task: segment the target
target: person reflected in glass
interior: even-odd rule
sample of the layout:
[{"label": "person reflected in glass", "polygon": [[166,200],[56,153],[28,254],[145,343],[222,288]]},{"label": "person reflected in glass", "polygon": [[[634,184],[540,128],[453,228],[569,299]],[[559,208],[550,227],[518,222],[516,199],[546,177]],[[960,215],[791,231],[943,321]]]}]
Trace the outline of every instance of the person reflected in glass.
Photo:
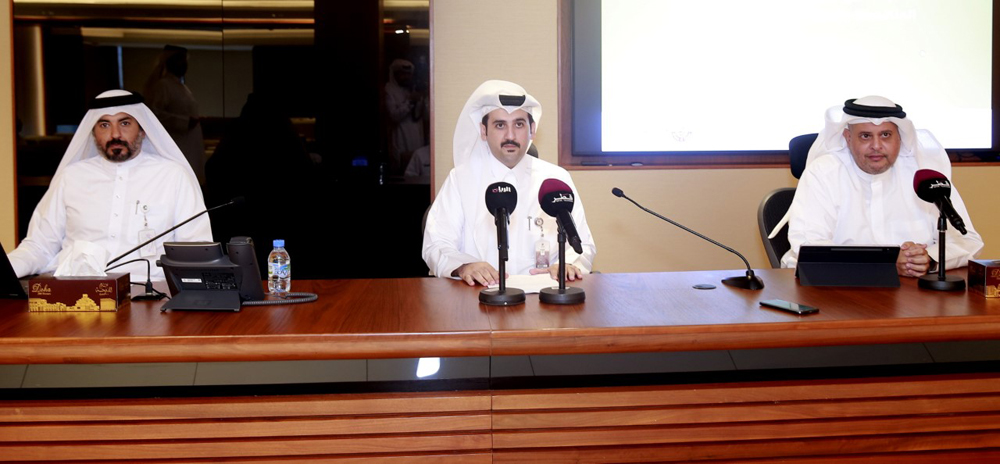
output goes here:
[{"label": "person reflected in glass", "polygon": [[389,117],[388,127],[389,151],[388,167],[391,174],[400,174],[407,166],[414,151],[426,144],[424,133],[424,119],[427,113],[428,102],[425,94],[414,89],[414,65],[407,60],[397,59],[390,64],[388,81],[384,88],[386,110]]},{"label": "person reflected in glass", "polygon": [[166,44],[147,80],[143,91],[148,105],[180,148],[194,171],[200,183],[204,183],[204,170],[205,156],[203,130],[200,121],[199,104],[185,82],[185,76],[188,70],[188,52],[186,48]]}]

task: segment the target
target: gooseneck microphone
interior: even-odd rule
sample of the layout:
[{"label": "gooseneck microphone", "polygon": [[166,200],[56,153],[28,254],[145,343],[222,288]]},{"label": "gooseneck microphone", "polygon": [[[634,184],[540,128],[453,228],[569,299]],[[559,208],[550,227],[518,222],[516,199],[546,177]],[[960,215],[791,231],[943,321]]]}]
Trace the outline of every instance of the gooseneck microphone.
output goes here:
[{"label": "gooseneck microphone", "polygon": [[547,214],[556,218],[557,228],[558,262],[558,287],[552,287],[541,289],[539,293],[539,300],[544,303],[555,304],[579,304],[585,300],[585,293],[581,288],[566,287],[566,245],[567,239],[578,255],[583,253],[582,243],[571,214],[575,201],[575,196],[571,188],[564,182],[557,179],[550,178],[543,181],[540,186],[538,198],[541,209]]},{"label": "gooseneck microphone", "polygon": [[954,208],[950,200],[951,182],[940,172],[928,169],[919,169],[914,176],[914,190],[920,199],[936,205],[940,213],[937,226],[939,234],[938,243],[938,270],[936,274],[927,274],[919,277],[918,287],[926,289],[948,291],[964,290],[966,286],[965,280],[961,277],[953,275],[946,275],[946,237],[947,223],[949,222],[963,235],[968,233],[964,221]]},{"label": "gooseneck microphone", "polygon": [[523,290],[506,287],[506,264],[509,246],[508,237],[508,228],[510,215],[514,210],[517,204],[517,194],[515,189],[511,184],[504,182],[497,182],[488,186],[485,193],[485,201],[488,212],[494,217],[497,233],[499,288],[495,290],[487,289],[480,292],[480,302],[489,305],[510,305],[523,303],[526,299]]},{"label": "gooseneck microphone", "polygon": [[920,169],[915,173],[913,182],[915,191],[919,198],[927,202],[935,204],[941,213],[947,218],[954,228],[964,235],[968,233],[963,219],[954,208],[953,204],[950,200],[951,184],[949,180],[941,173],[934,170],[926,169]]},{"label": "gooseneck microphone", "polygon": [[542,182],[539,191],[539,202],[542,210],[550,216],[555,217],[565,230],[569,244],[579,254],[583,254],[582,243],[571,214],[575,203],[573,190],[565,182],[550,178]]},{"label": "gooseneck microphone", "polygon": [[756,276],[747,259],[741,254],[735,250],[676,222],[642,206],[624,194],[622,190],[616,187],[612,189],[612,193],[617,197],[624,198],[629,201],[642,210],[681,229],[739,256],[745,264],[747,269],[745,276],[735,276],[721,280],[726,285],[744,289],[757,290],[764,288],[764,284],[760,278]]},{"label": "gooseneck microphone", "polygon": [[179,223],[163,232],[148,240],[139,244],[135,247],[108,262],[106,266],[110,266],[114,263],[135,251],[151,243],[169,233],[186,224],[200,216],[209,212],[225,207],[233,205],[239,206],[245,203],[245,199],[242,195],[234,198],[228,202],[205,210],[196,214],[184,221]]}]

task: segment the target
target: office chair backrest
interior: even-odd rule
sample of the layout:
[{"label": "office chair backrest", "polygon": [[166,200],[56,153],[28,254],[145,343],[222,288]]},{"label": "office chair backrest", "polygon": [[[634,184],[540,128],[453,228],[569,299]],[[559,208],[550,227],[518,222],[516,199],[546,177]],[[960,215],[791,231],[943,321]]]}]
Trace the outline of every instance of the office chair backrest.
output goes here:
[{"label": "office chair backrest", "polygon": [[793,138],[789,142],[789,146],[790,168],[792,173],[795,178],[800,178],[804,170],[809,150],[819,134],[813,133],[798,136]]},{"label": "office chair backrest", "polygon": [[781,232],[772,239],[768,238],[772,229],[782,218],[790,206],[795,194],[795,188],[781,188],[771,192],[764,197],[758,209],[758,225],[763,244],[772,268],[780,268],[781,257],[791,248],[787,237],[788,225],[782,226]]}]

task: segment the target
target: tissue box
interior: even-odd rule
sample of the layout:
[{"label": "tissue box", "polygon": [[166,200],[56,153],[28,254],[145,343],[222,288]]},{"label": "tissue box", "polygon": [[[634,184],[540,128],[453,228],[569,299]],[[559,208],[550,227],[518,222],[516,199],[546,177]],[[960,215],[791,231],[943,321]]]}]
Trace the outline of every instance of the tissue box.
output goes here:
[{"label": "tissue box", "polygon": [[989,298],[996,298],[1000,297],[1000,260],[970,260],[968,270],[968,281],[970,289]]},{"label": "tissue box", "polygon": [[30,279],[28,288],[29,304],[29,312],[81,312],[116,311],[122,306],[130,303],[130,273],[110,273],[105,277],[55,277],[51,275],[41,275]]}]

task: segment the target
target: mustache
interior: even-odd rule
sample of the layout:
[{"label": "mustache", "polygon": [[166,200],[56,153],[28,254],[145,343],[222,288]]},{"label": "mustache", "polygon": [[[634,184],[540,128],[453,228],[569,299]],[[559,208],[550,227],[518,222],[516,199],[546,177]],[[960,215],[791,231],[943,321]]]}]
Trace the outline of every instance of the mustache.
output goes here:
[{"label": "mustache", "polygon": [[501,144],[501,146],[508,145],[513,145],[516,147],[520,148],[521,144],[511,139],[506,139],[508,140],[504,140]]},{"label": "mustache", "polygon": [[119,145],[123,146],[128,147],[127,143],[121,139],[113,138],[106,143],[106,148],[110,148],[113,145]]}]

